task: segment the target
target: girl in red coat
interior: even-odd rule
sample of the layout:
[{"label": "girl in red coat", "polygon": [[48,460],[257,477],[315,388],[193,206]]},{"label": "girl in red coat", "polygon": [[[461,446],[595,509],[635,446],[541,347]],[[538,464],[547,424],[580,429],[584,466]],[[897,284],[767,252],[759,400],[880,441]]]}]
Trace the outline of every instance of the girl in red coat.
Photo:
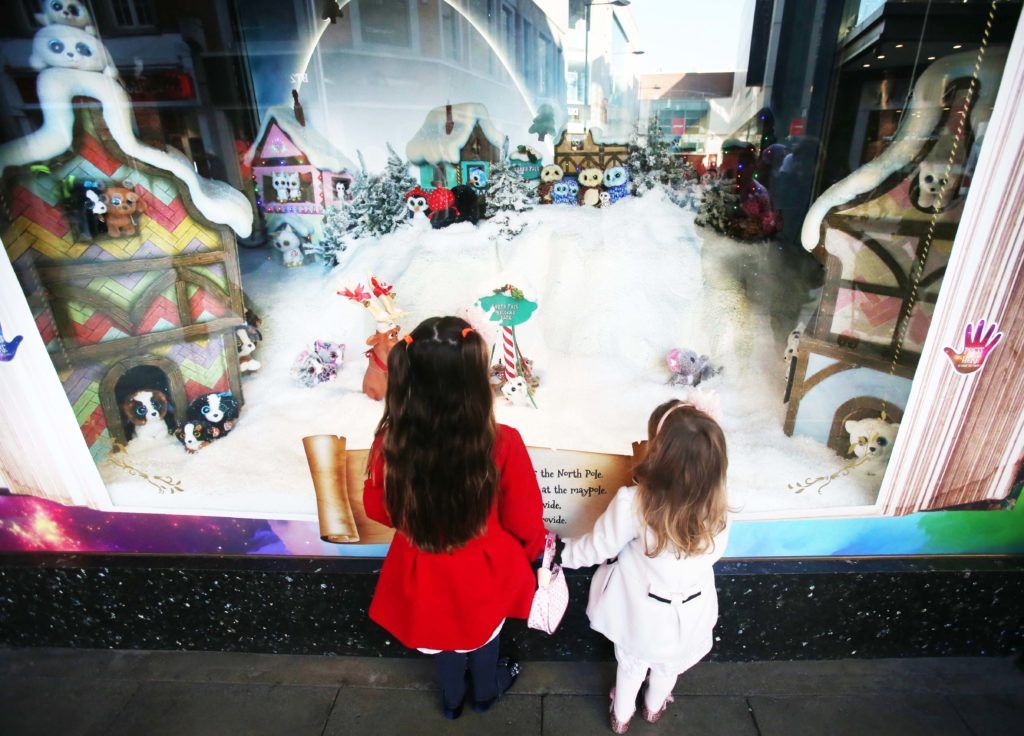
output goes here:
[{"label": "girl in red coat", "polygon": [[396,529],[369,611],[370,617],[407,646],[435,655],[445,717],[458,718],[471,679],[473,710],[485,711],[511,686],[519,672],[518,663],[498,658],[498,637],[506,617],[527,618],[536,586],[531,563],[544,548],[541,494],[524,443],[515,429],[494,423],[486,344],[464,320],[452,316],[425,320],[391,351],[388,360],[388,383],[384,410],[370,456],[364,499],[366,515]]}]

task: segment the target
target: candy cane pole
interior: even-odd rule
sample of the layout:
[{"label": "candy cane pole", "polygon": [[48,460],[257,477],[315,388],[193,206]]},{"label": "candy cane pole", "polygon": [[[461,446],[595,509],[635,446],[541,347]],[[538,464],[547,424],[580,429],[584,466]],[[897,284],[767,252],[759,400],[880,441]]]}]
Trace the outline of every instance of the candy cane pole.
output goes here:
[{"label": "candy cane pole", "polygon": [[503,326],[503,332],[504,354],[504,366],[505,378],[507,381],[515,378],[517,374],[516,366],[515,345],[515,340],[512,326]]}]

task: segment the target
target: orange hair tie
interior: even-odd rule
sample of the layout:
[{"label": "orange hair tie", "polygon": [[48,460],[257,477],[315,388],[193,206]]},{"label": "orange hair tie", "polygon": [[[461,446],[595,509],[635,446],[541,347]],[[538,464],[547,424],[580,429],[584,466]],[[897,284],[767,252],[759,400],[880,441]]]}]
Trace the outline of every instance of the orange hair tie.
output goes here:
[{"label": "orange hair tie", "polygon": [[411,345],[412,344],[414,340],[411,334],[404,336],[403,340],[407,345]]},{"label": "orange hair tie", "polygon": [[463,338],[465,339],[469,333],[475,332],[474,328],[470,327],[468,327],[463,329],[461,333]]}]

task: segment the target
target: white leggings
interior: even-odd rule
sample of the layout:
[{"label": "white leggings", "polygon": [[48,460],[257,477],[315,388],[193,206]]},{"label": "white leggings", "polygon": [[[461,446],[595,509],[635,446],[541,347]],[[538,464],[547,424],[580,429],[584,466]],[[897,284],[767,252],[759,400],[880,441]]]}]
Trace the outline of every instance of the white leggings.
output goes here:
[{"label": "white leggings", "polygon": [[[656,665],[652,668],[643,666],[630,656],[627,660],[620,659],[617,669],[614,701],[613,705],[616,718],[620,721],[626,721],[634,714],[638,693],[646,678],[648,683],[644,699],[647,709],[652,712],[660,710],[671,693],[678,678],[678,674],[669,674]],[[648,679],[648,669],[650,669],[650,675]]]}]

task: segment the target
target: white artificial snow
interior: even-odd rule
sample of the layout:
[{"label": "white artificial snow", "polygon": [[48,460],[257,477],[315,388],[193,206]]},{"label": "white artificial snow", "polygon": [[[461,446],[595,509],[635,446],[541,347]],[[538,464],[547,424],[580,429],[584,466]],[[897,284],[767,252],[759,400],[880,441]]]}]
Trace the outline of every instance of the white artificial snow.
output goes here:
[{"label": "white artificial snow", "polygon": [[231,227],[240,237],[248,237],[252,231],[253,210],[249,201],[242,193],[223,182],[200,177],[191,161],[181,152],[171,147],[163,151],[145,145],[136,138],[132,124],[132,106],[126,92],[117,80],[98,72],[48,67],[37,76],[37,92],[44,119],[40,129],[24,137],[0,145],[0,174],[8,167],[24,165],[52,159],[71,148],[74,122],[73,97],[80,96],[92,98],[101,102],[104,120],[114,140],[126,155],[173,175],[185,184],[195,205],[209,221]]},{"label": "white artificial snow", "polygon": [[[340,284],[367,283],[371,272],[396,286],[398,307],[410,313],[400,322],[406,332],[426,317],[469,310],[479,322],[475,301],[508,282],[520,287],[540,308],[516,333],[523,353],[534,362],[542,383],[535,396],[539,409],[511,407],[498,400],[497,419],[518,428],[531,446],[629,454],[631,441],[643,439],[648,415],[657,404],[682,393],[668,384],[664,356],[672,347],[688,347],[708,355],[726,371],[705,383],[721,395],[730,459],[729,485],[732,505],[742,511],[773,511],[790,516],[812,509],[873,504],[880,478],[855,473],[835,480],[820,494],[814,489],[797,494],[786,485],[840,470],[845,462],[817,440],[784,436],[782,357],[788,327],[775,338],[769,324],[775,309],[765,287],[786,290],[784,254],[765,244],[740,244],[693,225],[693,213],[677,208],[658,191],[599,209],[551,205],[532,209],[525,233],[508,243],[488,239],[496,225],[461,223],[439,231],[425,226],[404,227],[383,237],[357,241],[342,255],[339,267],[327,274],[317,267],[287,269],[268,259],[243,277],[246,293],[263,317],[263,341],[255,355],[264,368],[243,378],[246,403],[236,430],[191,457],[175,442],[142,451],[131,445],[128,459],[148,472],[181,480],[185,493],[164,495],[106,462],[100,466],[116,505],[242,512],[270,517],[315,513],[315,498],[300,438],[317,432],[345,435],[350,448],[368,448],[383,406],[360,393],[366,337],[374,331],[373,318],[364,308],[336,294]],[[296,385],[287,373],[296,355],[318,337],[346,343],[346,363],[337,380],[310,390]]]},{"label": "white artificial snow", "polygon": [[253,144],[244,155],[243,162],[250,166],[258,154],[257,147],[263,144],[266,133],[270,126],[276,122],[280,128],[303,153],[311,164],[318,169],[336,172],[348,171],[353,172],[357,170],[355,164],[308,123],[304,126],[299,124],[291,106],[282,105],[268,108],[259,132]]},{"label": "white artificial snow", "polygon": [[451,115],[454,126],[451,133],[446,133],[447,115],[447,106],[440,106],[430,111],[420,129],[408,143],[406,149],[406,156],[413,165],[449,163],[461,161],[461,150],[469,139],[476,125],[479,124],[483,134],[490,143],[500,149],[504,144],[505,136],[498,131],[492,123],[486,107],[479,103],[458,103],[451,105]]}]

